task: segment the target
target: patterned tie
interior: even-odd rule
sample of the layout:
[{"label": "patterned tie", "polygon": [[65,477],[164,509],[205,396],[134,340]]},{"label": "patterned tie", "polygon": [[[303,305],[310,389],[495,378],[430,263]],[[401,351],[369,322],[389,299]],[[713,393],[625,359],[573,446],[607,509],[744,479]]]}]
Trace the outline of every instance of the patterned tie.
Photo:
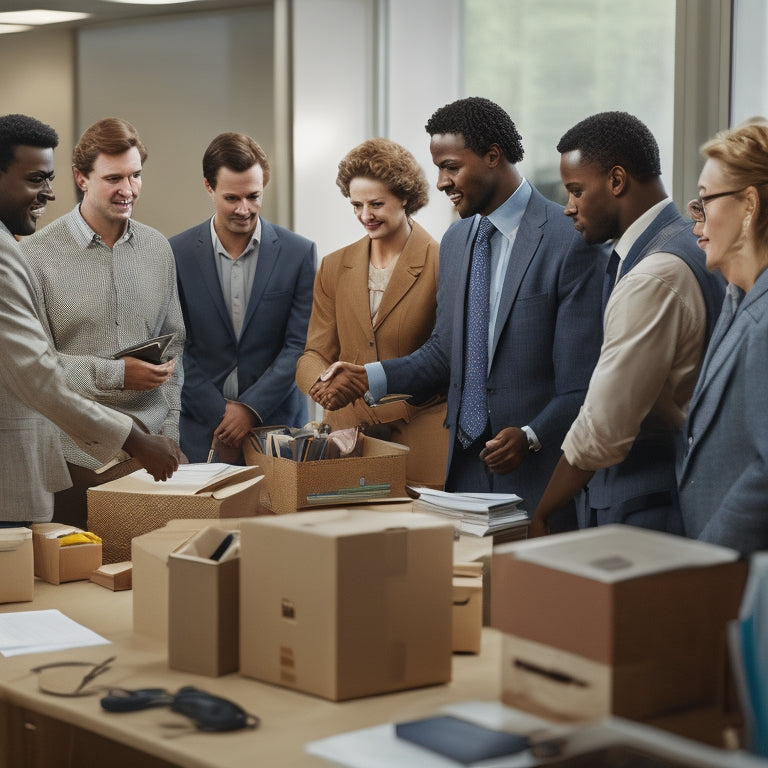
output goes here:
[{"label": "patterned tie", "polygon": [[617,252],[613,250],[608,262],[604,278],[602,301],[603,314],[608,302],[609,297],[615,285],[618,268],[620,262],[620,258]]},{"label": "patterned tie", "polygon": [[487,401],[487,381],[490,277],[490,237],[496,229],[487,217],[482,217],[473,248],[467,300],[465,342],[464,379],[459,415],[458,437],[465,449],[483,433],[488,420]]}]

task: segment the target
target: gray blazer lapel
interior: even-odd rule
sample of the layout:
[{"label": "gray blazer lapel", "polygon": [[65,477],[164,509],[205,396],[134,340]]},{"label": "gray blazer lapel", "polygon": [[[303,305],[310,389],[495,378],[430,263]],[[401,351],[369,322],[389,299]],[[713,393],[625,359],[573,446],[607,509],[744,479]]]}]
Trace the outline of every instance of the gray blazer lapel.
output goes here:
[{"label": "gray blazer lapel", "polygon": [[210,220],[199,227],[197,240],[195,244],[195,259],[201,279],[210,297],[212,303],[219,315],[223,324],[234,339],[234,330],[230,316],[225,304],[221,288],[221,284],[215,264],[215,257],[210,231]]},{"label": "gray blazer lapel", "polygon": [[452,379],[463,380],[466,302],[469,285],[469,279],[472,249],[472,244],[479,225],[480,218],[476,216],[467,231],[467,237],[461,249],[461,260],[456,275],[456,282],[460,289],[455,292],[454,297],[456,304],[452,309],[453,325],[451,365],[452,369],[451,374]]}]

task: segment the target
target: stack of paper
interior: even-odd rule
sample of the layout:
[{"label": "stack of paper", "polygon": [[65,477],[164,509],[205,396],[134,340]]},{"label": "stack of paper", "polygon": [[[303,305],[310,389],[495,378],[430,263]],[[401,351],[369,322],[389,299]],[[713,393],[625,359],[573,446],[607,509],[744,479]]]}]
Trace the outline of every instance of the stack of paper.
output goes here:
[{"label": "stack of paper", "polygon": [[454,493],[434,490],[429,488],[407,486],[407,492],[416,499],[413,506],[415,511],[437,514],[453,519],[460,533],[476,536],[490,536],[513,528],[528,525],[528,514],[517,506],[523,500],[515,494],[479,493]]}]

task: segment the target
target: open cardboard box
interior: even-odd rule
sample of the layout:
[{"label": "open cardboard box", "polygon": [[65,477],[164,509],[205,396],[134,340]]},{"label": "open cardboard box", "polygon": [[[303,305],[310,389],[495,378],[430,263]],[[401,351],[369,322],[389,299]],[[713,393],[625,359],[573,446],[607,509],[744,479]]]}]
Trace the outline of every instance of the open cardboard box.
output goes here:
[{"label": "open cardboard box", "polygon": [[171,520],[181,518],[228,518],[253,516],[259,511],[259,483],[263,476],[258,467],[241,467],[219,464],[182,464],[170,480],[158,483],[143,469],[107,483],[88,489],[88,528],[103,539],[103,561],[109,563],[127,560],[131,558],[131,539],[161,527]]},{"label": "open cardboard box", "polygon": [[368,499],[406,496],[405,487],[405,464],[408,447],[399,444],[363,436],[363,456],[304,462],[269,456],[258,451],[251,440],[243,441],[243,451],[247,464],[261,467],[265,480],[261,487],[261,505],[276,515],[327,506],[341,506]]},{"label": "open cardboard box", "polygon": [[240,674],[338,701],[445,682],[451,677],[452,554],[454,526],[428,515],[345,509],[242,520]]},{"label": "open cardboard box", "polygon": [[131,546],[133,569],[133,628],[135,633],[146,635],[163,642],[167,642],[169,630],[169,572],[168,561],[171,553],[180,547],[202,529],[212,526],[228,531],[238,530],[241,519],[210,519],[185,519],[171,520],[163,527],[134,538]]},{"label": "open cardboard box", "polygon": [[85,543],[60,546],[60,537],[81,530],[72,526],[55,523],[41,523],[32,525],[35,576],[47,582],[57,585],[61,583],[79,580],[88,580],[93,572],[102,565],[102,543]]},{"label": "open cardboard box", "polygon": [[644,721],[698,708],[725,707],[728,691],[726,624],[737,616],[747,570],[736,551],[653,531],[614,525],[495,547],[492,565],[492,625],[506,634],[502,644],[502,700],[508,705],[543,716],[573,720],[594,719],[611,714]]},{"label": "open cardboard box", "polygon": [[[170,553],[168,564],[169,593],[168,638],[168,660],[171,669],[212,676],[218,676],[237,671],[239,664],[239,534],[208,525]],[[216,559],[211,558],[226,543],[227,549]]]}]

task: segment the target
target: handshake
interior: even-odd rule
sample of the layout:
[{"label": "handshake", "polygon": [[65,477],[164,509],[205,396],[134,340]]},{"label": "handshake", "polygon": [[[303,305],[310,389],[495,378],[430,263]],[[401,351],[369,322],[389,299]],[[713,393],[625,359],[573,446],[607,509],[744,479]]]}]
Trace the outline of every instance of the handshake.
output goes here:
[{"label": "handshake", "polygon": [[367,372],[364,366],[340,361],[333,364],[323,371],[318,380],[313,384],[308,393],[311,398],[326,410],[337,410],[362,397],[369,387]]}]

